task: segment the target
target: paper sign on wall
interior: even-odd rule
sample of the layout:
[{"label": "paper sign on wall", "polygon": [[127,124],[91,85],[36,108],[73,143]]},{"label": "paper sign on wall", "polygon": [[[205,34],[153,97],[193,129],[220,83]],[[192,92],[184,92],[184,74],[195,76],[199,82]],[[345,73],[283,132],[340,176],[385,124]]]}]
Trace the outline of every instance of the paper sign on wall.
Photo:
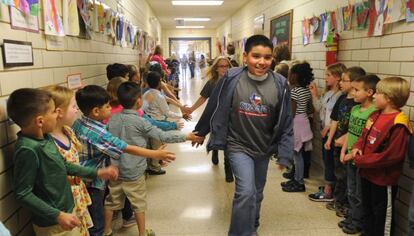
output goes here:
[{"label": "paper sign on wall", "polygon": [[81,76],[81,73],[76,73],[78,74],[71,74],[67,76],[67,81],[69,90],[70,89],[77,89],[83,87]]}]

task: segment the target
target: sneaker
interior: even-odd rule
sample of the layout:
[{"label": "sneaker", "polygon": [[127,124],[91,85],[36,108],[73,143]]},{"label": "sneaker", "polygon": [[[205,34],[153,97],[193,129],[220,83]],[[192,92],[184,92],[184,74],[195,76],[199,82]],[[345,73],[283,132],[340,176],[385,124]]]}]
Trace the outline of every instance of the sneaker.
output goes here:
[{"label": "sneaker", "polygon": [[213,149],[212,156],[212,162],[214,165],[218,165],[219,161],[218,156],[218,151],[214,150]]},{"label": "sneaker", "polygon": [[295,183],[295,180],[288,180],[290,181],[281,182],[281,187],[287,187],[287,186],[292,184]]},{"label": "sneaker", "polygon": [[348,213],[349,209],[343,206],[337,206],[339,207],[335,207],[336,215],[339,217],[346,217],[344,216],[348,215]]},{"label": "sneaker", "polygon": [[341,228],[343,228],[349,225],[351,225],[351,222],[347,219],[345,219],[343,220],[338,223],[338,227]]},{"label": "sneaker", "polygon": [[336,210],[335,205],[335,201],[331,201],[333,202],[329,202],[326,204],[326,208],[329,210],[335,211]]},{"label": "sneaker", "polygon": [[136,225],[136,220],[134,215],[132,216],[127,220],[124,220],[123,218],[123,223],[122,227],[126,228]]},{"label": "sneaker", "polygon": [[154,170],[148,169],[145,171],[150,175],[162,175],[166,174],[166,171],[162,169],[158,170]]},{"label": "sneaker", "polygon": [[308,198],[313,201],[320,202],[330,202],[334,200],[332,196],[327,196],[324,191],[324,188],[322,187],[320,187],[318,192],[311,194],[308,195]]},{"label": "sneaker", "polygon": [[305,192],[306,190],[305,185],[303,184],[301,184],[296,181],[293,181],[295,182],[291,184],[281,188],[285,192]]},{"label": "sneaker", "polygon": [[342,231],[346,234],[357,234],[361,232],[361,228],[358,227],[353,225],[354,224],[349,224],[342,228]]},{"label": "sneaker", "polygon": [[151,229],[146,229],[145,232],[145,236],[155,236],[155,232]]}]

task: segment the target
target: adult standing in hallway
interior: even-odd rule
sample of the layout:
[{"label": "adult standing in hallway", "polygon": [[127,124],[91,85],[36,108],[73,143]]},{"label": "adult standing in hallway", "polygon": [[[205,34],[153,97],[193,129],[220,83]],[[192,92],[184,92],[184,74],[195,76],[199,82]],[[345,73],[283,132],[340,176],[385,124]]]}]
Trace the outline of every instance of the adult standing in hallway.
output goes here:
[{"label": "adult standing in hallway", "polygon": [[273,44],[267,37],[262,35],[254,35],[247,39],[243,59],[247,66],[230,69],[217,85],[209,99],[207,106],[195,128],[199,136],[205,136],[211,131],[210,139],[207,146],[207,150],[220,149],[227,153],[231,167],[236,178],[236,185],[229,232],[229,236],[249,236],[256,235],[259,224],[261,203],[263,199],[263,192],[266,180],[270,155],[277,154],[279,161],[280,170],[292,163],[293,147],[293,128],[290,92],[287,81],[284,77],[272,71],[270,67],[273,59],[272,54]]},{"label": "adult standing in hallway", "polygon": [[[190,114],[200,107],[211,95],[216,86],[219,81],[225,74],[230,67],[231,69],[231,64],[227,57],[222,56],[218,56],[214,61],[212,65],[206,73],[206,77],[209,78],[207,82],[200,93],[200,96],[195,103],[191,106],[190,110]],[[233,175],[229,161],[227,156],[225,152],[224,160],[225,174],[225,178],[226,182],[233,182],[234,179]],[[212,150],[212,162],[215,166],[219,163],[218,150]]]},{"label": "adult standing in hallway", "polygon": [[193,51],[189,54],[188,61],[189,68],[190,70],[191,78],[194,78],[195,72],[195,62],[196,64],[195,52]]}]

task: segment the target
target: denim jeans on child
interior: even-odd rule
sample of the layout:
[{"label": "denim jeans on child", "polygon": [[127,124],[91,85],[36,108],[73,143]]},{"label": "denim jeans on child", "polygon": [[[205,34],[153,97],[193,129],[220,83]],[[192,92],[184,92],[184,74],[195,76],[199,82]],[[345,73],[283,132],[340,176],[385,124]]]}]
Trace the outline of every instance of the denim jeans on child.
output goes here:
[{"label": "denim jeans on child", "polygon": [[260,211],[261,203],[263,199],[263,192],[266,181],[269,159],[269,157],[252,157],[242,152],[236,152],[228,151],[228,156],[236,181],[235,180],[236,185],[231,218],[231,222],[228,236],[250,236],[255,232],[259,225]]},{"label": "denim jeans on child", "polygon": [[[331,150],[327,150],[324,148],[322,148],[322,156],[324,164],[324,179],[326,183],[331,185],[332,186],[334,185],[335,179],[334,168],[335,170],[333,148],[329,149]],[[325,138],[322,139],[322,147],[323,147],[327,140],[326,136]]]},{"label": "denim jeans on child", "polygon": [[333,151],[334,155],[334,161],[335,167],[334,172],[336,180],[335,182],[335,186],[333,194],[335,201],[341,204],[345,204],[348,202],[347,195],[347,169],[346,164],[341,163],[340,160],[341,147],[335,147]]},{"label": "denim jeans on child", "polygon": [[348,162],[347,165],[347,190],[348,200],[350,207],[350,218],[352,222],[351,223],[355,226],[359,228],[362,228],[362,202],[361,183],[361,179],[358,173],[358,169],[357,168],[352,162]]},{"label": "denim jeans on child", "polygon": [[92,201],[92,204],[88,206],[88,209],[92,219],[94,227],[90,228],[89,227],[89,232],[90,236],[102,236],[104,232],[104,191],[96,188],[87,188],[89,194]]}]

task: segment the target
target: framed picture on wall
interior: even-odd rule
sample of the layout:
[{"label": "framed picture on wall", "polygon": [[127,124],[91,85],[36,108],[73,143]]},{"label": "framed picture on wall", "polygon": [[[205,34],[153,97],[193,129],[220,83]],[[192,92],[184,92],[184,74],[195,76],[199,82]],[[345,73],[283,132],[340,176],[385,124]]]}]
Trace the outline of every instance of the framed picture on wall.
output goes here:
[{"label": "framed picture on wall", "polygon": [[293,14],[293,10],[289,10],[289,11],[283,13],[270,19],[270,38],[272,41],[274,46],[281,44],[284,44],[289,46],[290,52],[292,49],[292,34]]}]

